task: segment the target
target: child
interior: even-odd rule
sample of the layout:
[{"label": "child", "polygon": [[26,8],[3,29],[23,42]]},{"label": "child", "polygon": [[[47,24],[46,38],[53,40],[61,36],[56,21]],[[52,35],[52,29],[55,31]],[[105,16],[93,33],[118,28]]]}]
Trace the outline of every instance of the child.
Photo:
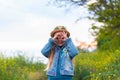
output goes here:
[{"label": "child", "polygon": [[70,33],[68,32],[64,26],[57,26],[51,33],[51,38],[49,38],[48,42],[41,51],[41,52],[44,56],[48,58],[48,64],[46,69],[46,73],[48,76],[48,80],[72,80],[73,74],[74,76],[74,71],[72,63],[72,59],[78,54],[78,50],[74,45],[70,37]]}]

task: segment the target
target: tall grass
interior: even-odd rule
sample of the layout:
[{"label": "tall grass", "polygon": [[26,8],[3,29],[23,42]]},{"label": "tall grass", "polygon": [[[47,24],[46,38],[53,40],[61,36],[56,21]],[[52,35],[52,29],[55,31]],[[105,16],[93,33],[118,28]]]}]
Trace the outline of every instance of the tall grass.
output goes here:
[{"label": "tall grass", "polygon": [[102,53],[102,51],[90,53],[79,53],[79,54],[77,57],[76,55],[75,62],[76,60],[75,65],[75,75],[73,79],[74,80],[120,80],[120,49],[114,51],[113,52],[111,51],[103,51]]},{"label": "tall grass", "polygon": [[[75,74],[73,78],[73,80],[120,80],[120,49],[118,49],[114,51],[101,51],[90,53],[79,53],[75,58]],[[47,80],[47,77],[44,71],[43,71],[45,68],[45,64],[44,64],[40,62],[33,62],[33,60],[28,59],[23,56],[20,55],[16,57],[5,57],[1,55],[0,56],[0,80]]]},{"label": "tall grass", "polygon": [[8,58],[7,56],[7,58],[3,56],[0,56],[0,80],[46,80],[47,77],[46,76],[44,71],[43,71],[45,66],[46,65],[40,62],[34,62],[31,60],[26,59],[24,56],[18,55],[20,56],[14,57],[10,57]]}]

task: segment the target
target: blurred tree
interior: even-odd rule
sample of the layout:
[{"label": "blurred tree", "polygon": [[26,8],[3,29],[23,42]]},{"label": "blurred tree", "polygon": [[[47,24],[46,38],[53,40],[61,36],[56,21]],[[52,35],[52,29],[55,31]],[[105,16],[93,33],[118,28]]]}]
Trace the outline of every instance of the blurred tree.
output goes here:
[{"label": "blurred tree", "polygon": [[97,37],[96,38],[96,39],[98,42],[98,48],[102,50],[111,49],[115,49],[120,46],[120,19],[120,0],[52,0],[59,5],[60,5],[60,7],[68,5],[72,6],[71,5],[85,6],[83,5],[87,6],[89,14],[88,18],[95,21],[96,22],[102,23],[104,24],[100,26],[93,24],[91,28],[92,32],[90,33],[92,34]]},{"label": "blurred tree", "polygon": [[100,22],[104,24],[105,25],[103,25],[100,27],[93,25],[92,28],[92,30],[93,28],[95,32],[96,30],[97,28],[98,30],[97,34],[96,31],[95,33],[97,37],[98,45],[99,49],[105,50],[108,49],[115,49],[120,46],[120,37],[119,39],[120,35],[120,7],[119,3],[120,5],[120,0],[97,0],[95,3],[88,5],[88,8],[91,14],[95,16],[89,16],[89,19],[92,19],[98,21],[96,22]]},{"label": "blurred tree", "polygon": [[58,5],[60,7],[66,6],[69,5],[75,5],[82,6],[88,2],[90,0],[50,0],[50,2],[51,2]]}]

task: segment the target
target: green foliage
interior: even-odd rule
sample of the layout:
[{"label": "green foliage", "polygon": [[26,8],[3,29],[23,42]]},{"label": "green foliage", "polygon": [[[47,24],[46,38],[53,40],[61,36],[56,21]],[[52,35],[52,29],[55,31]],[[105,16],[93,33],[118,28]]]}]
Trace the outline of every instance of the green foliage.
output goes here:
[{"label": "green foliage", "polygon": [[102,51],[90,53],[80,53],[75,59],[76,62],[74,63],[76,63],[75,68],[75,75],[73,79],[74,80],[120,80],[120,67],[119,69],[120,65],[120,49],[115,50],[114,52],[108,51],[106,51],[102,52]]},{"label": "green foliage", "polygon": [[[118,0],[97,0],[95,3],[91,4],[87,7],[90,7],[88,8],[91,14],[95,16],[89,16],[90,19],[97,20],[95,21],[105,24],[101,26],[101,27],[93,25],[94,28],[94,26],[96,27],[92,30],[94,30],[94,34],[96,34],[98,43],[99,44],[98,47],[100,50],[105,50],[108,49],[106,50],[110,49],[108,50],[112,49],[110,48],[115,49],[118,47],[119,47],[120,43],[120,38],[117,37],[120,37],[120,14],[119,16],[120,12],[120,1]],[[96,31],[97,28],[97,33]]]},{"label": "green foliage", "polygon": [[34,62],[33,64],[33,61],[29,61],[24,57],[19,55],[18,57],[7,58],[3,56],[0,56],[0,80],[46,80],[47,78],[44,71],[43,71],[45,66],[44,64],[39,62]]}]

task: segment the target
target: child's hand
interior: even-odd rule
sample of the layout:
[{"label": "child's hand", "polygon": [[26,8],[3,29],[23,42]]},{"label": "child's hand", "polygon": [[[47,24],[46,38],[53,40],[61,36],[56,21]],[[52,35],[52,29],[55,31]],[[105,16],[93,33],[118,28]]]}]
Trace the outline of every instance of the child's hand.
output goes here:
[{"label": "child's hand", "polygon": [[53,38],[52,38],[56,43],[58,39],[58,35],[59,34],[55,33]]},{"label": "child's hand", "polygon": [[57,32],[56,34],[55,32],[53,39],[57,45],[62,46],[65,42],[65,41],[68,37],[67,38],[67,33],[63,32]]},{"label": "child's hand", "polygon": [[63,35],[62,40],[63,41],[65,41],[68,37],[67,38],[67,33],[63,32],[62,35]]}]

